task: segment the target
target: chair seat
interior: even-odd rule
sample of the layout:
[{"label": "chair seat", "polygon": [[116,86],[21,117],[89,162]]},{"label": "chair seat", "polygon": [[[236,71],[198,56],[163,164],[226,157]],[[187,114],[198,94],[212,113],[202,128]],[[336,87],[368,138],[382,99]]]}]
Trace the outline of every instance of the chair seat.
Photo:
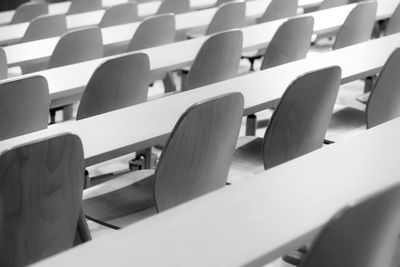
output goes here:
[{"label": "chair seat", "polygon": [[364,104],[367,104],[370,94],[371,93],[367,93],[362,95],[361,95],[355,98],[358,100],[358,101]]},{"label": "chair seat", "polygon": [[258,59],[262,58],[263,54],[264,56],[265,50],[266,49],[259,49],[261,50],[256,50],[245,52],[242,53],[242,58],[251,59]]},{"label": "chair seat", "polygon": [[333,113],[326,136],[326,139],[336,142],[358,134],[366,130],[365,112],[352,108],[345,107]]},{"label": "chair seat", "polygon": [[233,156],[232,162],[228,177],[228,183],[235,183],[255,175],[265,170],[262,159],[262,151],[263,139],[258,137],[251,136],[239,137],[237,144],[235,152]]},{"label": "chair seat", "polygon": [[104,221],[108,221],[150,208],[154,206],[153,187],[153,170],[144,170],[142,171],[137,171],[125,174],[110,181],[85,190],[84,194],[83,209],[86,214],[97,219]]},{"label": "chair seat", "polygon": [[195,28],[187,31],[186,34],[187,39],[192,39],[196,38],[203,37],[205,36],[206,28],[204,27],[197,27],[199,28]]}]

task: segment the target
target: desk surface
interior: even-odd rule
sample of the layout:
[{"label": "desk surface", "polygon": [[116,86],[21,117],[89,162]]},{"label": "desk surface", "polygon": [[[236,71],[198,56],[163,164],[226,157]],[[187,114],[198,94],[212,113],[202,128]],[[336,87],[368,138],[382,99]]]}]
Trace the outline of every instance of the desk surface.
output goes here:
[{"label": "desk surface", "polygon": [[252,178],[217,191],[162,213],[141,221],[126,228],[55,256],[35,265],[39,267],[84,265],[107,266],[117,265],[122,266],[259,266],[297,248],[314,238],[321,226],[325,223],[341,208],[388,188],[400,182],[400,167],[398,163],[400,127],[400,118],[342,142],[328,146],[302,157],[264,172]]},{"label": "desk surface", "polygon": [[[36,73],[42,75],[47,79],[53,107],[70,103],[79,98],[94,71],[105,59],[104,58],[52,69]],[[190,65],[202,44],[207,39],[205,37],[194,39],[144,50],[142,50],[150,56],[150,66],[153,77],[157,77],[161,73],[181,68]],[[267,46],[267,41],[271,39],[277,28],[284,20],[278,20],[278,21],[246,27],[242,28],[243,36],[243,50],[246,51]],[[322,27],[331,27],[328,25],[324,25],[324,12],[320,16],[316,16],[316,29],[322,30]],[[398,42],[396,37],[392,37],[397,40],[392,43],[389,41],[382,41],[387,46],[393,47]],[[336,17],[339,21],[343,18]],[[390,38],[381,40],[392,40]]]},{"label": "desk surface", "polygon": [[[44,60],[50,56],[59,38],[60,37],[56,37],[4,47],[9,65],[12,66],[35,60]],[[325,34],[336,30],[341,26],[348,14],[354,6],[354,4],[321,11],[314,12],[306,14],[315,18],[315,25],[314,29],[317,34]],[[122,44],[126,44],[132,37],[139,23],[132,23],[102,29],[103,38],[103,42],[106,47],[120,46]],[[200,11],[181,14],[176,16],[176,24],[177,30],[185,30],[206,24],[211,18],[216,9],[208,9]],[[378,10],[377,19],[390,17],[396,7],[399,0],[381,0]],[[261,5],[266,3],[262,1],[249,1],[248,5],[256,6]],[[260,9],[252,8],[248,8],[248,13],[256,12],[260,13]],[[266,26],[265,34],[271,33],[267,23],[262,23]],[[279,20],[283,22],[285,20]]]},{"label": "desk surface", "polygon": [[[193,103],[218,95],[230,92],[240,92],[244,95],[245,103],[245,115],[254,113],[265,109],[272,100],[279,99],[290,83],[305,72],[336,64],[343,69],[342,82],[347,82],[379,72],[389,55],[398,45],[400,38],[400,34],[397,34],[357,45],[341,49],[315,57],[298,61],[277,67],[257,72],[200,88],[164,97],[134,106],[78,121],[71,121],[64,123],[52,125],[48,129],[6,140],[0,142],[0,152],[26,142],[65,132],[70,132],[78,134],[83,142],[86,161],[86,165],[88,166],[130,153],[165,141],[180,115]],[[134,123],[131,118],[135,118]]]}]

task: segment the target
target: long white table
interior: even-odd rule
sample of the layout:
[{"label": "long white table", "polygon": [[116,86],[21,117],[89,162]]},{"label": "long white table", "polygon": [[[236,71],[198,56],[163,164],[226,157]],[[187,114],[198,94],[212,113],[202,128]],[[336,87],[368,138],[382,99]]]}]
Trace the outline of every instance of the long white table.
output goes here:
[{"label": "long white table", "polygon": [[[144,16],[154,14],[158,8],[161,2],[156,0],[149,2],[139,4],[139,14]],[[59,14],[66,14],[71,4],[70,0],[65,2],[49,4],[49,13],[54,15]],[[194,8],[199,9],[215,5],[216,0],[191,0],[191,6]],[[9,23],[15,13],[15,10],[6,11],[0,12],[0,25]],[[306,8],[314,8],[318,6],[323,0],[299,0],[299,6]],[[129,0],[103,0],[103,6],[107,7],[118,4],[127,2]],[[148,8],[151,6],[151,9]]]},{"label": "long white table", "polygon": [[6,140],[0,142],[0,152],[23,143],[65,132],[76,133],[83,140],[86,163],[86,167],[164,142],[168,136],[180,115],[192,104],[215,96],[231,92],[240,92],[244,95],[245,103],[245,115],[251,114],[266,109],[272,101],[280,98],[289,84],[299,76],[306,72],[333,65],[339,65],[342,69],[342,83],[366,77],[380,71],[387,58],[399,42],[400,35],[396,35],[337,50],[322,55],[250,74],[196,89],[164,97],[126,108],[78,121],[71,121],[64,123],[52,125],[48,129]]},{"label": "long white table", "polygon": [[298,248],[313,239],[324,224],[339,210],[354,203],[400,183],[400,167],[398,163],[400,147],[400,119],[396,119],[343,142],[328,146],[282,165],[276,167],[235,185],[229,186],[187,203],[139,222],[121,230],[60,254],[34,265],[38,267],[56,266],[162,266],[260,266]]},{"label": "long white table", "polygon": [[[72,29],[95,25],[99,24],[106,10],[102,9],[95,11],[87,12],[69,15],[66,15],[67,29]],[[23,36],[30,23],[26,22],[17,24],[0,26],[0,45],[11,44],[17,43]],[[138,4],[138,16],[142,18],[147,17],[156,13],[161,3],[160,1],[151,1]],[[61,2],[63,3],[49,4],[50,14],[63,14],[67,12],[60,7],[69,7],[70,2]],[[198,0],[191,0],[191,7],[194,9],[198,9],[208,7],[214,5],[216,0],[206,0],[202,1]],[[128,2],[127,0],[113,0],[116,4]],[[258,0],[262,2],[266,0]]]},{"label": "long white table", "polygon": [[[4,47],[6,54],[9,66],[13,66],[40,60],[46,60],[51,54],[60,37],[51,38]],[[323,35],[336,30],[342,25],[348,14],[355,5],[354,4],[310,13],[306,15],[314,17],[315,23],[314,31],[317,34]],[[102,29],[103,39],[103,43],[106,49],[111,49],[117,46],[126,46],[132,37],[139,23],[133,23],[118,26],[110,27]],[[212,12],[216,12],[214,8],[200,11],[181,14],[176,16],[176,27],[178,31],[185,30],[203,25],[212,18]],[[387,18],[391,16],[399,0],[381,0],[379,7],[377,15],[377,19]],[[270,34],[275,32],[276,27],[271,29],[270,23],[263,23],[260,30],[264,30],[264,34]],[[251,3],[259,5],[260,1],[249,1],[248,7]],[[277,20],[281,23],[286,20]],[[254,9],[254,12],[261,12],[258,10]],[[249,13],[252,9],[248,9]]]},{"label": "long white table", "polygon": [[[73,103],[80,99],[81,95],[93,72],[105,59],[100,59],[43,71],[35,73],[45,77],[48,80],[50,96],[52,101],[51,106],[56,107]],[[160,74],[190,65],[194,59],[205,38],[199,38],[149,49],[141,50],[149,56],[152,79],[160,76]],[[272,39],[273,31],[266,31],[270,34],[263,35],[263,26],[257,25],[242,29],[244,39],[243,50],[246,51],[267,46],[266,40]],[[379,63],[383,64],[386,55],[400,44],[400,33],[392,36],[381,38],[362,45],[369,48],[367,54],[373,54],[377,51],[381,51],[382,59]],[[270,23],[271,27],[278,28],[278,23],[274,24]]]}]

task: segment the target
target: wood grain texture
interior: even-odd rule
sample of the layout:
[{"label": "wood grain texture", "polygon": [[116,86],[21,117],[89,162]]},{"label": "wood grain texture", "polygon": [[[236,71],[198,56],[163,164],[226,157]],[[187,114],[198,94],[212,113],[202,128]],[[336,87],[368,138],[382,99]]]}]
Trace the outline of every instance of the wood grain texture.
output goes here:
[{"label": "wood grain texture", "polygon": [[389,21],[385,30],[385,35],[388,35],[398,33],[400,32],[400,3],[397,7],[389,20]]},{"label": "wood grain texture", "polygon": [[67,30],[66,20],[65,15],[42,15],[32,20],[25,32],[25,33],[20,42],[21,43],[33,41],[41,39],[49,38],[63,35]]},{"label": "wood grain texture", "polygon": [[167,13],[178,14],[189,12],[191,10],[190,1],[191,0],[163,0],[160,6],[157,11],[157,14],[163,14]]},{"label": "wood grain texture", "polygon": [[319,9],[321,10],[335,7],[349,4],[349,0],[325,0],[320,4]]},{"label": "wood grain texture", "polygon": [[48,120],[49,104],[50,100],[48,90],[48,85],[46,79],[41,76],[31,76],[33,77],[6,82],[0,84],[0,140],[8,139],[13,137],[47,128]]},{"label": "wood grain texture", "polygon": [[6,79],[8,75],[8,66],[7,61],[6,54],[3,48],[0,47],[0,80],[2,79]]},{"label": "wood grain texture", "polygon": [[350,13],[336,35],[336,38],[333,47],[334,50],[337,49],[363,42],[368,41],[371,37],[375,21],[376,14],[377,10],[377,1],[372,1],[370,2],[362,2],[357,5]]},{"label": "wood grain texture", "polygon": [[332,67],[308,73],[301,76],[291,84],[283,95],[273,115],[264,137],[263,154],[264,168],[268,169],[282,163],[298,157],[322,147],[323,142],[337,96],[341,77],[341,69],[338,67]]},{"label": "wood grain texture", "polygon": [[242,48],[243,38],[242,32],[239,30],[229,31],[215,34],[205,41],[199,51],[193,63],[184,85],[183,89],[188,90],[229,79],[235,77],[238,71]]},{"label": "wood grain texture", "polygon": [[371,128],[400,116],[400,76],[398,72],[400,67],[400,50],[398,47],[389,57],[380,74],[370,95],[366,108],[367,124],[367,128]]},{"label": "wood grain texture", "polygon": [[300,17],[291,19],[284,23],[279,27],[271,41],[268,45],[265,51],[261,69],[266,69],[305,58],[309,50],[313,32],[314,20],[312,17]]},{"label": "wood grain texture", "polygon": [[126,3],[120,4],[112,6],[106,9],[106,11],[102,18],[102,19],[99,24],[99,27],[103,28],[104,27],[108,27],[123,24],[131,23],[139,20],[137,3],[135,2],[128,2]]},{"label": "wood grain texture", "polygon": [[93,74],[84,92],[79,105],[77,115],[77,120],[89,117],[141,103],[147,100],[149,81],[150,80],[149,59],[146,54],[140,53],[114,58],[109,60],[100,65]]},{"label": "wood grain texture", "polygon": [[263,23],[283,18],[289,18],[293,16],[297,15],[298,1],[299,0],[272,0],[265,11],[261,17],[257,18],[257,23]]},{"label": "wood grain texture", "polygon": [[128,47],[128,51],[134,51],[153,47],[171,43],[175,42],[175,19],[174,15],[170,14],[164,14],[147,18],[139,25],[132,38],[130,42]]},{"label": "wood grain texture", "polygon": [[2,154],[0,160],[0,266],[24,266],[55,254],[72,247],[74,242],[81,210],[82,195],[84,174],[84,162],[82,145],[78,137],[70,134],[67,134],[15,148]]},{"label": "wood grain texture", "polygon": [[215,33],[245,26],[246,10],[246,4],[243,0],[243,2],[232,2],[224,3],[219,7],[211,21],[208,26],[206,30],[205,35],[210,35]]},{"label": "wood grain texture", "polygon": [[16,10],[16,11],[10,23],[11,24],[15,24],[25,22],[29,22],[33,19],[41,15],[48,14],[49,11],[47,3],[35,3],[29,2],[27,3],[21,4]]},{"label": "wood grain texture", "polygon": [[102,33],[98,27],[89,27],[87,28],[70,31],[63,35],[58,42],[49,60],[48,68],[54,68],[99,58],[103,57],[104,49],[103,50]]},{"label": "wood grain texture", "polygon": [[154,194],[157,210],[162,211],[225,186],[233,153],[239,132],[243,110],[243,96],[239,93],[232,93],[201,102],[190,107],[180,118],[175,126],[160,158],[154,177]]},{"label": "wood grain texture", "polygon": [[71,0],[71,4],[67,13],[68,14],[73,14],[86,12],[98,10],[102,9],[102,0],[73,0],[72,2]]},{"label": "wood grain texture", "polygon": [[307,256],[301,266],[304,267],[315,267],[319,266],[334,267],[348,266],[357,267],[393,266],[392,261],[397,246],[400,229],[399,225],[400,217],[400,186],[398,185],[393,187],[361,201],[355,205],[352,205],[338,213],[327,224],[320,233]]}]

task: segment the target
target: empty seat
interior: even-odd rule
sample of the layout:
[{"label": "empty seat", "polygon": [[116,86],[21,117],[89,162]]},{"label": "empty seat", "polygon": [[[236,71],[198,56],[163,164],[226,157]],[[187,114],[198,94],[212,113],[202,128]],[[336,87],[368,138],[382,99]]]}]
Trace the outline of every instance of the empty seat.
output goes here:
[{"label": "empty seat", "polygon": [[171,43],[175,41],[175,19],[174,15],[170,14],[163,14],[147,18],[139,25],[135,33],[130,42],[128,47],[128,51],[134,51],[153,47],[166,44]]},{"label": "empty seat", "polygon": [[[84,200],[84,209],[87,214],[103,220],[110,220],[155,206],[158,212],[163,211],[190,200],[224,187],[240,126],[243,113],[243,96],[237,92],[212,98],[193,105],[181,116],[171,133],[160,159],[155,172],[148,170],[129,173],[104,184],[99,185],[91,189],[92,193],[98,191],[100,195],[93,194],[91,198]],[[119,184],[122,180],[127,185],[105,194],[100,194],[105,187],[111,189],[115,183]]]},{"label": "empty seat", "polygon": [[3,48],[0,47],[0,80],[2,79],[6,79],[8,74],[8,65],[7,61],[6,54]]},{"label": "empty seat", "polygon": [[390,18],[385,31],[385,35],[388,35],[398,33],[400,32],[400,4],[399,4]]},{"label": "empty seat", "polygon": [[63,35],[67,30],[66,20],[65,15],[42,15],[32,20],[27,29],[24,35],[20,41],[20,43],[32,41],[42,39],[59,36]]},{"label": "empty seat", "polygon": [[84,92],[79,105],[77,115],[77,120],[130,106],[147,101],[149,78],[150,74],[149,59],[146,54],[139,53],[110,59],[100,65],[93,74]]},{"label": "empty seat", "polygon": [[291,17],[297,15],[298,1],[299,0],[272,0],[265,11],[261,17],[257,19],[257,23],[263,23],[283,18],[286,18]]},{"label": "empty seat", "polygon": [[49,60],[48,68],[53,68],[71,64],[72,64],[103,57],[103,52],[102,33],[98,27],[89,27],[87,28],[70,31],[66,33],[61,37],[56,46]]},{"label": "empty seat", "polygon": [[349,4],[349,0],[324,0],[320,5],[319,9],[321,10],[331,8],[340,6]]},{"label": "empty seat", "polygon": [[139,20],[137,6],[136,2],[127,2],[129,3],[125,3],[112,6],[107,9],[106,10],[100,23],[99,22],[99,27],[103,28],[104,27],[108,27],[123,24],[131,23]]},{"label": "empty seat", "polygon": [[10,24],[15,24],[25,22],[29,22],[33,19],[41,15],[48,14],[49,11],[47,3],[38,3],[28,2],[20,5],[16,10],[14,15],[11,20]]},{"label": "empty seat", "polygon": [[368,2],[361,2],[351,11],[343,24],[336,35],[336,38],[333,47],[334,50],[359,43],[367,41],[371,38],[376,16],[377,6],[377,1],[370,1]]},{"label": "empty seat", "polygon": [[47,81],[43,76],[34,76],[0,83],[0,126],[0,140],[11,138],[20,135],[40,130],[47,128],[48,123],[50,99]]},{"label": "empty seat", "polygon": [[87,12],[94,11],[102,9],[102,0],[72,0],[68,11],[67,14],[73,14]]},{"label": "empty seat", "polygon": [[190,1],[191,0],[163,0],[160,6],[157,11],[157,14],[163,14],[167,13],[178,14],[189,12],[191,10]]},{"label": "empty seat", "polygon": [[187,90],[222,81],[237,76],[242,48],[242,32],[238,30],[233,30],[231,31],[222,32],[211,36],[208,40],[206,40],[200,49],[193,63],[182,90]]},{"label": "empty seat", "polygon": [[83,242],[90,240],[90,234],[82,210],[82,196],[84,176],[84,161],[82,144],[79,137],[68,133],[12,148],[0,155],[0,195],[2,211],[0,217],[0,266],[18,267],[28,265],[68,249]]},{"label": "empty seat", "polygon": [[246,11],[246,2],[228,2],[230,3],[225,3],[220,6],[214,16],[206,30],[204,35],[210,35],[219,32],[242,27],[245,25]]}]

